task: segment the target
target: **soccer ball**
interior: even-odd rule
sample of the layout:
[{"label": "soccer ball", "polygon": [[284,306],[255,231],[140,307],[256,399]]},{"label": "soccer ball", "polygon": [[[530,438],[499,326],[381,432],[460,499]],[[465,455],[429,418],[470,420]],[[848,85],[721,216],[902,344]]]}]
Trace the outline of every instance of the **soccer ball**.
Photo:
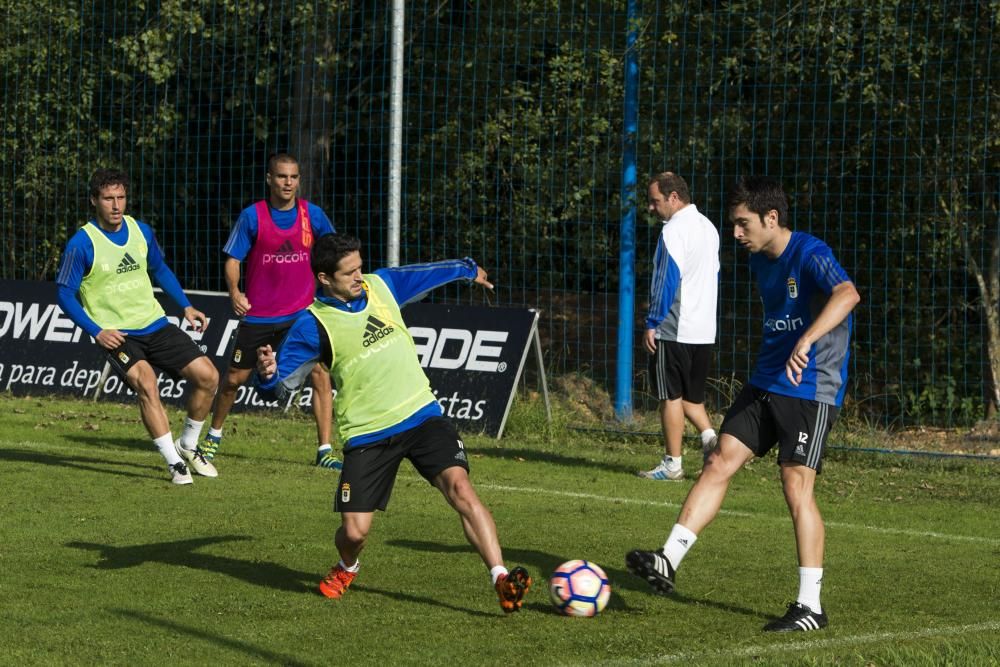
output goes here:
[{"label": "soccer ball", "polygon": [[584,560],[572,560],[559,565],[552,574],[549,581],[549,589],[552,602],[561,613],[568,616],[578,616],[587,617],[594,616],[604,609],[610,597],[611,591],[608,579],[602,568],[595,564]]}]

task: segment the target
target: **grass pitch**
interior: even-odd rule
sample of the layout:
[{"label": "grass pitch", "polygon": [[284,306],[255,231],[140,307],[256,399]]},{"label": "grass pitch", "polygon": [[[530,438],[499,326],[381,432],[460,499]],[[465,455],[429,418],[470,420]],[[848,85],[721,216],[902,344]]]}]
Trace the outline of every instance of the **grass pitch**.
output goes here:
[{"label": "grass pitch", "polygon": [[[377,515],[358,579],[340,602],[315,594],[315,584],[336,559],[331,537],[340,520],[331,512],[336,473],[315,468],[311,417],[232,415],[217,463],[221,477],[175,488],[144,434],[135,406],[44,398],[0,396],[0,652],[2,664],[416,665],[434,663],[472,665],[693,664],[922,665],[1000,664],[1000,465],[991,462],[926,460],[836,452],[828,457],[816,491],[828,527],[823,600],[831,625],[822,632],[778,636],[759,632],[798,592],[794,540],[773,458],[752,463],[735,478],[719,518],[705,530],[680,569],[676,595],[659,597],[623,569],[626,550],[661,546],[692,481],[665,483],[638,479],[633,472],[652,465],[660,456],[656,442],[569,430],[566,416],[546,425],[536,405],[517,405],[503,441],[471,436],[466,439],[476,488],[495,517],[508,564],[524,564],[536,580],[522,613],[502,615],[482,563],[464,540],[459,521],[437,492],[404,463],[388,511]],[[593,560],[608,572],[614,592],[608,609],[596,619],[562,618],[548,602],[546,574],[572,557]],[[690,477],[697,472],[701,458],[692,448],[684,459]]]}]

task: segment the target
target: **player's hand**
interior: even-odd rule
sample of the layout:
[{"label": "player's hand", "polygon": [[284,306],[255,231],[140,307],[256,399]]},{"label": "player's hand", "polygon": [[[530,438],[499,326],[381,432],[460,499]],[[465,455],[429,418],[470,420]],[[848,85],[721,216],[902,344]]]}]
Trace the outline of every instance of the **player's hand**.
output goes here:
[{"label": "player's hand", "polygon": [[786,363],[786,376],[793,386],[797,386],[801,383],[803,370],[808,366],[809,360],[809,352],[812,346],[811,342],[803,338],[798,341]]},{"label": "player's hand", "polygon": [[655,329],[646,329],[643,338],[643,345],[647,352],[651,355],[655,354],[656,350],[656,346]]},{"label": "player's hand", "polygon": [[236,315],[242,317],[250,310],[251,306],[244,292],[236,291],[230,295],[233,310]]},{"label": "player's hand", "polygon": [[481,267],[477,266],[477,275],[473,282],[477,284],[481,285],[488,289],[493,290],[493,284],[487,280],[487,272]]},{"label": "player's hand", "polygon": [[95,338],[98,344],[109,351],[114,350],[121,346],[124,342],[127,334],[123,333],[118,330],[106,329],[102,329]]},{"label": "player's hand", "polygon": [[184,309],[184,317],[189,323],[195,331],[203,331],[207,328],[208,320],[205,314],[191,306],[189,306]]},{"label": "player's hand", "polygon": [[268,345],[257,348],[257,372],[260,378],[267,381],[273,376],[276,371],[276,358],[271,345]]}]

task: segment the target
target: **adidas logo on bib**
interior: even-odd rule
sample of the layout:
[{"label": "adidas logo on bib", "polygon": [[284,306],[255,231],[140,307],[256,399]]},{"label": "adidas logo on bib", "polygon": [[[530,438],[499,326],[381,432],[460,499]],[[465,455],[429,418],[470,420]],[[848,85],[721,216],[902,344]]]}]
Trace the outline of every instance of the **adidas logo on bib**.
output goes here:
[{"label": "adidas logo on bib", "polygon": [[139,263],[131,257],[127,251],[116,269],[116,274],[121,274],[140,269]]},{"label": "adidas logo on bib", "polygon": [[367,347],[378,342],[381,339],[387,336],[393,332],[394,328],[388,325],[377,318],[370,315],[367,321],[364,334],[363,347]]}]

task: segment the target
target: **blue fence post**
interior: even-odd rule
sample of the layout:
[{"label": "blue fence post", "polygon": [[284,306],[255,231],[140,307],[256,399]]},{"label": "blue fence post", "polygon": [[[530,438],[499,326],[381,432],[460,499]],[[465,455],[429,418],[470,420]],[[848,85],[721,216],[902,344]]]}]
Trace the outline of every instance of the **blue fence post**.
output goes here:
[{"label": "blue fence post", "polygon": [[638,117],[638,57],[636,45],[639,23],[638,0],[629,0],[627,7],[628,16],[626,57],[625,62],[625,84],[622,173],[622,218],[620,239],[619,294],[615,415],[620,420],[632,419],[633,332],[635,281],[634,264],[635,260],[636,182],[636,152]]}]

